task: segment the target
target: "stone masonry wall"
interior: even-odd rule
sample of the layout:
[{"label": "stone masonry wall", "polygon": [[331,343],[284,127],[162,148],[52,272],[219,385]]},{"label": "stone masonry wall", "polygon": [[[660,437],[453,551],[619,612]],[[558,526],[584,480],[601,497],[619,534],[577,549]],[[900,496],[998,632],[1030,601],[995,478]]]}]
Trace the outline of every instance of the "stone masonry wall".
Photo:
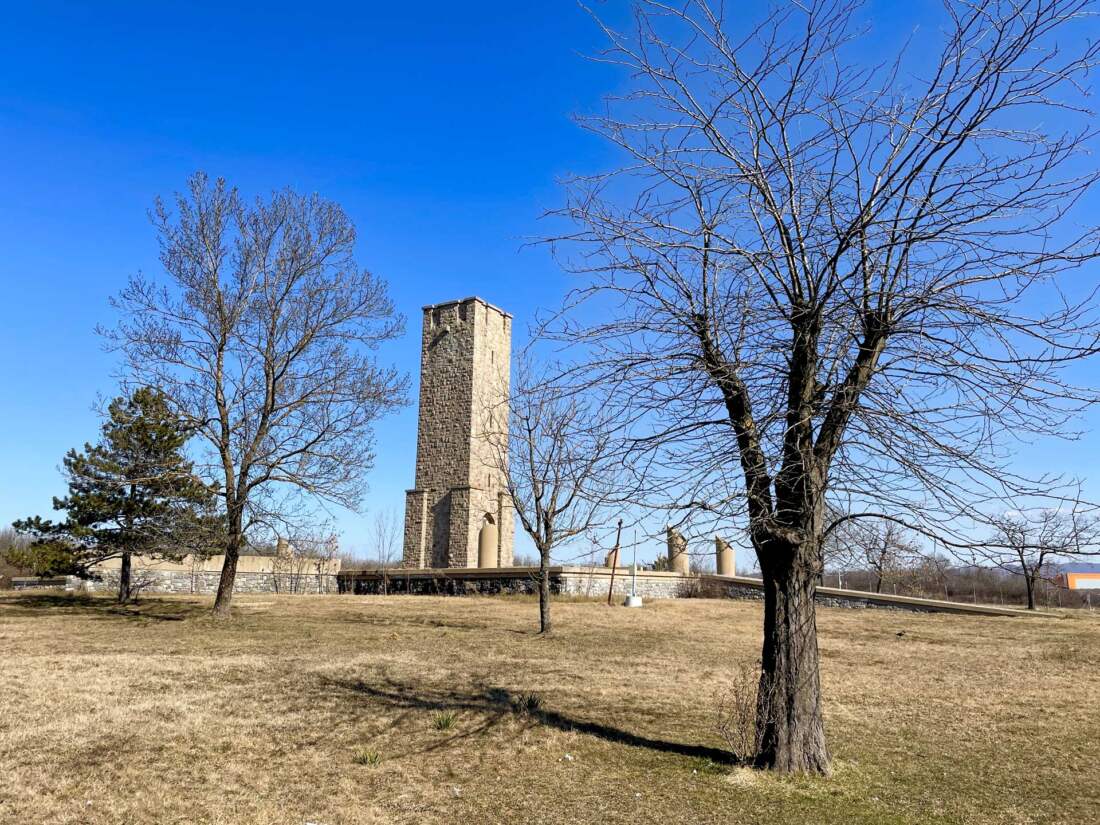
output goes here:
[{"label": "stone masonry wall", "polygon": [[427,493],[422,490],[407,490],[406,495],[403,540],[403,559],[405,567],[422,568],[431,566],[429,532],[432,528],[432,523],[427,509],[428,499]]},{"label": "stone masonry wall", "polygon": [[[598,574],[580,571],[566,573],[561,576],[561,592],[566,595],[589,597],[606,597],[610,585],[613,595],[624,597],[631,593],[631,577],[628,569],[619,569],[613,581],[604,569]],[[644,573],[640,571],[637,577],[636,593],[644,599],[690,598],[699,595],[699,583],[696,577],[671,574]]]},{"label": "stone masonry wall", "polygon": [[476,300],[472,305],[475,322],[472,356],[473,362],[472,412],[471,417],[469,483],[471,491],[467,566],[474,567],[478,565],[478,540],[480,529],[488,517],[497,524],[497,567],[512,567],[514,532],[510,502],[501,507],[501,497],[506,496],[507,486],[506,474],[501,465],[501,449],[507,450],[510,386],[511,316],[497,308]]},{"label": "stone masonry wall", "polygon": [[[234,582],[234,593],[335,593],[339,591],[336,575],[298,574],[247,572],[237,571]],[[144,593],[211,594],[216,593],[220,578],[220,571],[199,571],[193,572],[136,570],[131,580]],[[118,592],[119,574],[117,570],[108,570],[101,573],[99,580],[83,580],[70,576],[68,589],[82,589],[94,592]]]}]

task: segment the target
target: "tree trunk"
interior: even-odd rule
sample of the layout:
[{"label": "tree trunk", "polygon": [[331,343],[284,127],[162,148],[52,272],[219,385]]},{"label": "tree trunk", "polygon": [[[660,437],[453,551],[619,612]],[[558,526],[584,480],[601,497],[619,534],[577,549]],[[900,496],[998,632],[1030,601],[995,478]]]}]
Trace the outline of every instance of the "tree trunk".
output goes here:
[{"label": "tree trunk", "polygon": [[877,574],[875,587],[874,592],[877,593],[881,593],[881,589],[883,584],[883,575],[881,574]]},{"label": "tree trunk", "polygon": [[239,532],[227,542],[223,565],[220,576],[218,588],[214,606],[214,616],[227,619],[230,615],[230,608],[233,591],[241,541]]},{"label": "tree trunk", "polygon": [[755,766],[783,772],[828,774],[830,769],[822,714],[814,597],[816,583],[813,547],[788,545],[777,547],[773,544],[758,550],[764,581],[764,631],[761,674],[757,705]]},{"label": "tree trunk", "polygon": [[226,618],[230,617],[230,607],[239,552],[236,547],[229,548],[227,547],[214,606],[214,613],[216,617]]},{"label": "tree trunk", "polygon": [[[244,543],[243,530],[243,509],[238,506],[229,506],[227,510],[227,537],[223,564],[213,610],[215,617],[222,618],[230,618],[230,609],[240,549]],[[277,570],[277,557],[272,569]]]},{"label": "tree trunk", "polygon": [[1035,587],[1035,583],[1030,575],[1025,574],[1025,582],[1027,605],[1027,610],[1036,610],[1034,593]]},{"label": "tree trunk", "polygon": [[550,605],[550,587],[549,552],[540,552],[539,598],[540,616],[540,633],[545,634],[550,632],[551,628]]},{"label": "tree trunk", "polygon": [[119,587],[117,600],[121,605],[129,602],[131,598],[132,562],[132,558],[130,552],[124,552],[121,557]]}]

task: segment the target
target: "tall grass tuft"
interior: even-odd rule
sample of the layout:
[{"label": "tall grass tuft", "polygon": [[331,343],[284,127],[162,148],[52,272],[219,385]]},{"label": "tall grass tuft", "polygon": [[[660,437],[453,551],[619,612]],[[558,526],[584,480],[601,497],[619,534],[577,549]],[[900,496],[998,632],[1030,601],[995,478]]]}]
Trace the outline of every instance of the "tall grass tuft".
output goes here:
[{"label": "tall grass tuft", "polygon": [[357,752],[353,758],[353,762],[356,764],[370,766],[378,766],[382,761],[382,755],[377,751],[364,749]]},{"label": "tall grass tuft", "polygon": [[436,714],[433,718],[433,726],[436,730],[443,731],[450,730],[454,726],[457,719],[457,713],[453,711],[444,711]]}]

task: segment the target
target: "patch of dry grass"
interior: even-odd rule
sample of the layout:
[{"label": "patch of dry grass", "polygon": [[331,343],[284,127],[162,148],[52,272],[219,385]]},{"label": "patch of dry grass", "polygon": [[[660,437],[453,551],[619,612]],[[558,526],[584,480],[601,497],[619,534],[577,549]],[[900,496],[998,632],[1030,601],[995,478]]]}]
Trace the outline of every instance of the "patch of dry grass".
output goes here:
[{"label": "patch of dry grass", "polygon": [[819,609],[827,720],[836,767],[833,779],[783,779],[723,763],[712,698],[743,662],[758,655],[760,615],[757,604],[720,601],[659,602],[633,612],[586,601],[556,604],[554,636],[538,638],[535,601],[515,598],[240,597],[233,623],[213,622],[202,599],[150,598],[137,607],[116,608],[107,599],[0,595],[0,823],[402,823],[623,822],[698,823],[1076,823],[1097,821],[1100,807],[1099,619],[1082,615],[1060,619],[1000,619],[835,609]]}]

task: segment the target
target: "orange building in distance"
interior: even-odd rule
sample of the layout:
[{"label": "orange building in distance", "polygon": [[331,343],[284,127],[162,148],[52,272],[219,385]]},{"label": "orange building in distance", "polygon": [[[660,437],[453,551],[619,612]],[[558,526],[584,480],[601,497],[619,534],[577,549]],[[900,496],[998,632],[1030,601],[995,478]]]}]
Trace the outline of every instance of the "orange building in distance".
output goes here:
[{"label": "orange building in distance", "polygon": [[1058,584],[1065,587],[1070,590],[1100,590],[1100,572],[1066,572],[1058,575],[1057,580]]}]

